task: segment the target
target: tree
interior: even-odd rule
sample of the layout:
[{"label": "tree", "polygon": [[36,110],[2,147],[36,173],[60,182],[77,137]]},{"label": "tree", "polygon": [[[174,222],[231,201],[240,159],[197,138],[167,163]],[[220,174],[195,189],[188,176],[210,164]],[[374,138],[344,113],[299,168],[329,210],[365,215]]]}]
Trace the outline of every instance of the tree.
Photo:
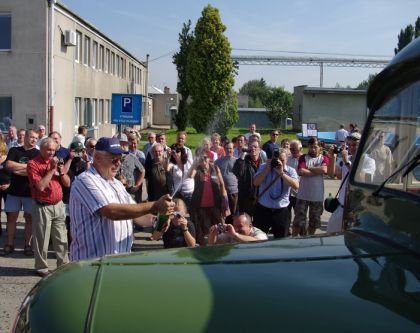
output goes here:
[{"label": "tree", "polygon": [[400,51],[407,45],[415,38],[417,38],[420,34],[420,15],[415,22],[415,26],[414,28],[412,24],[407,25],[405,29],[401,29],[399,34],[398,37],[398,41],[397,48],[394,48],[395,55]]},{"label": "tree", "polygon": [[191,94],[192,101],[189,115],[192,126],[199,132],[205,132],[213,120],[216,113],[227,101],[234,83],[234,78],[235,68],[231,58],[231,49],[230,44],[227,38],[224,34],[226,28],[221,21],[218,9],[217,9],[208,4],[203,10],[194,30],[194,36],[188,56],[187,77],[187,81]]},{"label": "tree", "polygon": [[230,128],[232,128],[239,118],[238,111],[238,104],[237,95],[235,91],[231,90],[230,94],[225,101],[224,105],[222,105],[216,113],[214,122],[213,127],[209,132],[211,133],[216,132],[222,136],[227,135]]},{"label": "tree", "polygon": [[277,128],[281,127],[282,121],[288,116],[292,115],[293,107],[293,99],[292,94],[286,91],[283,88],[280,87],[276,88],[270,88],[269,92],[264,99],[263,103],[267,110],[267,115],[269,119],[273,123],[273,128]]},{"label": "tree", "polygon": [[247,82],[240,88],[239,92],[241,95],[245,95],[249,96],[249,102],[248,106],[251,107],[255,108],[259,108],[263,107],[263,103],[262,102],[265,96],[268,92],[269,88],[263,78],[259,79],[261,80],[251,80]]},{"label": "tree", "polygon": [[190,95],[190,91],[187,82],[187,74],[188,56],[190,49],[191,44],[194,38],[193,34],[190,30],[191,24],[191,20],[188,20],[188,22],[183,24],[183,27],[178,39],[180,46],[180,50],[173,55],[173,62],[176,66],[178,76],[177,91],[180,96],[178,108],[178,111],[175,117],[175,123],[179,131],[184,131],[188,123],[188,99]]},{"label": "tree", "polygon": [[369,74],[368,79],[363,81],[359,83],[356,89],[365,89],[367,90],[369,86],[372,82],[376,76],[378,74]]}]

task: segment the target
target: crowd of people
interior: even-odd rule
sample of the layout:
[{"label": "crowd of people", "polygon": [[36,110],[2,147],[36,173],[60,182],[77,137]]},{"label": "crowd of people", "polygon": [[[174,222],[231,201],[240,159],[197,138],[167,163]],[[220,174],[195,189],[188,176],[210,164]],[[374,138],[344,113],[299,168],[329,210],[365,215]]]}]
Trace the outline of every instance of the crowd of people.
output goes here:
[{"label": "crowd of people", "polygon": [[[71,261],[100,257],[109,254],[130,252],[133,241],[133,225],[150,226],[150,221],[155,221],[151,239],[163,240],[164,248],[265,240],[270,232],[274,238],[312,234],[320,227],[324,195],[324,175],[336,176],[344,181],[351,166],[351,156],[355,153],[360,136],[359,132],[347,133],[345,141],[349,143],[349,152],[343,153],[336,165],[337,155],[332,147],[327,154],[323,154],[322,144],[316,137],[308,141],[308,152],[304,155],[300,140],[279,140],[280,131],[272,129],[269,141],[262,143],[255,124],[251,124],[249,133],[229,139],[216,133],[203,139],[201,144],[194,152],[187,146],[187,132],[179,131],[173,144],[167,143],[165,133],[148,132],[144,150],[139,150],[140,133],[131,128],[125,128],[123,133],[111,138],[87,138],[87,127],[81,126],[67,149],[61,144],[61,134],[55,131],[46,135],[45,126],[39,126],[37,130],[17,130],[12,125],[5,140],[0,138],[1,165],[0,174],[0,194],[4,200],[7,219],[7,238],[3,247],[4,256],[14,252],[16,225],[19,212],[23,210],[25,220],[24,255],[35,257],[35,270],[39,276],[49,275],[47,256],[50,240],[57,259],[57,267]],[[331,232],[339,231],[340,212],[337,212],[331,225]],[[152,219],[144,219],[148,215],[152,215]],[[340,144],[343,138],[338,136]]]}]

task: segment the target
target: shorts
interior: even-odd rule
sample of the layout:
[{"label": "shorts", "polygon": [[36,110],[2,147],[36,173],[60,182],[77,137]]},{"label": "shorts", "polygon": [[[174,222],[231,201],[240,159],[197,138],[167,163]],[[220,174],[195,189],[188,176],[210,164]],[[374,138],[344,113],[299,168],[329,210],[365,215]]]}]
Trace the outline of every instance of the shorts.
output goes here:
[{"label": "shorts", "polygon": [[14,213],[19,212],[22,208],[23,206],[23,210],[25,214],[32,214],[32,198],[30,197],[20,197],[8,194],[6,199],[4,212],[9,213]]}]

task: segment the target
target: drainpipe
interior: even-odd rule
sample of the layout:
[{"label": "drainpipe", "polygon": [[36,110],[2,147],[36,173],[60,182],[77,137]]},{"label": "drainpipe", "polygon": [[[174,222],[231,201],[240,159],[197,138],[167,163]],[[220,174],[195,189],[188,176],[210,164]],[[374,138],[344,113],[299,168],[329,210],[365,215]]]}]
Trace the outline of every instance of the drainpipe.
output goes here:
[{"label": "drainpipe", "polygon": [[147,54],[146,57],[146,68],[145,87],[145,106],[144,111],[146,115],[146,123],[144,127],[144,128],[148,128],[149,122],[151,125],[151,116],[149,113],[149,108],[148,89],[149,70],[148,63],[149,65],[149,54]]},{"label": "drainpipe", "polygon": [[48,84],[48,106],[47,125],[49,133],[54,130],[53,126],[54,122],[54,105],[55,101],[54,96],[54,60],[53,56],[54,48],[54,30],[55,32],[54,23],[54,7],[57,0],[48,0],[48,56],[47,54],[48,62],[48,74],[47,78]]}]

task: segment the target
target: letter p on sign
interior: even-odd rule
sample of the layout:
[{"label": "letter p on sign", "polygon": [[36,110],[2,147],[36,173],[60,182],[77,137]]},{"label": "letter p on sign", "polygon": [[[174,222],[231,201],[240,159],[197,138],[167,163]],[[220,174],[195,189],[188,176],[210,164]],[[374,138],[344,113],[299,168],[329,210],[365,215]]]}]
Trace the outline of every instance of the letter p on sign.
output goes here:
[{"label": "letter p on sign", "polygon": [[122,104],[122,112],[125,113],[132,113],[133,111],[133,100],[131,96],[124,96],[121,98]]}]

